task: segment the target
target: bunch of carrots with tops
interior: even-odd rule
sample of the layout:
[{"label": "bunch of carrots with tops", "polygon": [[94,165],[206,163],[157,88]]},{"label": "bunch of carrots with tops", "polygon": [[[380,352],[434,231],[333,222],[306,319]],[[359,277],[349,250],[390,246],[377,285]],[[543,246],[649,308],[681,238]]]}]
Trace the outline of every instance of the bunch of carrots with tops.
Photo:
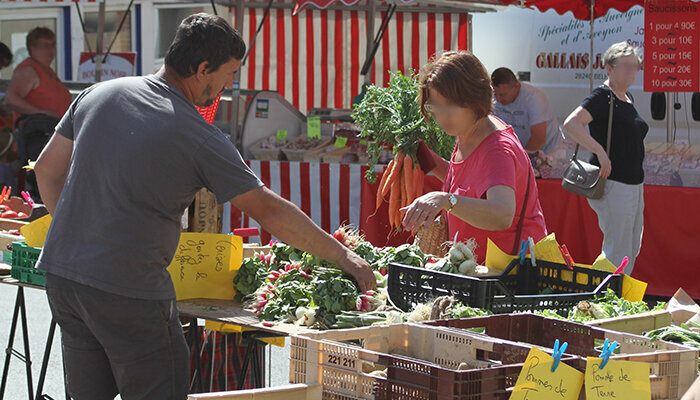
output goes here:
[{"label": "bunch of carrots with tops", "polygon": [[388,165],[380,181],[377,196],[375,214],[382,204],[388,197],[389,207],[388,213],[390,226],[394,229],[400,230],[403,213],[401,209],[413,203],[414,200],[423,194],[423,184],[425,175],[417,160],[415,162],[413,157],[405,154],[399,150],[394,158]]}]

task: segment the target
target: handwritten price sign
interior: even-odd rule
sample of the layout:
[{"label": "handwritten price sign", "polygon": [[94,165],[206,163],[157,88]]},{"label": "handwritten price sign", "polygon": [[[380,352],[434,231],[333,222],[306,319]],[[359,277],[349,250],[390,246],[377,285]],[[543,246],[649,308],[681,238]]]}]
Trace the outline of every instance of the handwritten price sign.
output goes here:
[{"label": "handwritten price sign", "polygon": [[651,400],[650,371],[650,367],[648,363],[624,361],[609,360],[602,370],[600,366],[602,359],[598,358],[589,357],[587,361],[585,380],[586,397],[588,400],[619,399]]},{"label": "handwritten price sign", "polygon": [[645,4],[644,79],[644,90],[648,92],[694,92],[700,90],[700,3],[689,0],[646,0]]},{"label": "handwritten price sign", "polygon": [[531,348],[517,381],[510,400],[573,400],[578,399],[583,384],[584,374],[565,364],[560,363],[554,372],[551,371],[554,360],[550,355],[536,348]]},{"label": "handwritten price sign", "polygon": [[222,299],[226,300],[233,299],[235,293],[232,283],[234,277],[242,262],[242,238],[230,235],[199,233],[182,233],[177,250],[168,269],[175,288],[178,300],[197,298]]}]

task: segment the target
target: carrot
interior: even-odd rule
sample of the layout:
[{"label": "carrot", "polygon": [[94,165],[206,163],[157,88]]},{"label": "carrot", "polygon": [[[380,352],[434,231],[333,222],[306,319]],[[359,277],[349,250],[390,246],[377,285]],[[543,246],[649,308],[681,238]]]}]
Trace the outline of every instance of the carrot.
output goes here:
[{"label": "carrot", "polygon": [[382,194],[384,186],[386,186],[386,182],[388,181],[388,177],[390,174],[394,166],[394,161],[392,160],[387,167],[383,174],[378,187],[376,203],[375,214],[381,205],[384,200],[384,196]]},{"label": "carrot", "polygon": [[403,173],[403,180],[406,192],[406,203],[404,207],[411,204],[414,199],[414,192],[415,192],[413,183],[414,175],[413,170],[413,166],[412,157],[408,156],[404,158]]},{"label": "carrot", "polygon": [[422,170],[418,165],[413,171],[414,173],[414,193],[415,198],[417,198],[423,195],[424,174]]},{"label": "carrot", "polygon": [[389,208],[388,213],[390,225],[393,229],[395,227],[396,218],[396,214],[400,207],[399,208],[400,195],[400,191],[397,180],[394,181],[391,187],[391,191],[389,203]]},{"label": "carrot", "polygon": [[403,170],[399,180],[398,179],[401,191],[401,208],[406,207],[408,199],[407,186],[405,183],[405,177],[407,174]]},{"label": "carrot", "polygon": [[402,168],[404,156],[402,152],[399,152],[393,161],[394,162],[394,166],[391,172],[388,177],[384,187],[381,193],[382,197],[385,198],[394,181],[399,177]]}]

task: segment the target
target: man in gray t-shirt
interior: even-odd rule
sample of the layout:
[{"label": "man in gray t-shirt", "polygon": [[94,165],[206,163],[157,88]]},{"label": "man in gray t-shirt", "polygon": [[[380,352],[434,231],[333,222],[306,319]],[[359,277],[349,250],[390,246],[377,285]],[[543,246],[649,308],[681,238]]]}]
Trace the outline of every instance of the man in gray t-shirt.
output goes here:
[{"label": "man in gray t-shirt", "polygon": [[529,152],[541,150],[545,153],[551,153],[564,139],[559,130],[559,124],[554,114],[551,106],[544,92],[528,84],[519,82],[513,72],[506,68],[497,68],[491,76],[496,102],[494,109],[494,114],[508,124],[512,126],[524,149]]},{"label": "man in gray t-shirt", "polygon": [[374,289],[376,282],[368,264],[312,223],[299,209],[267,189],[242,160],[238,151],[219,129],[205,122],[194,106],[209,106],[225,87],[230,87],[246,48],[240,36],[223,18],[198,13],[183,20],[165,59],[165,66],[153,76],[124,78],[97,84],[81,93],[56,127],[56,132],[34,167],[43,199],[54,219],[37,267],[47,271],[47,293],[53,316],[62,328],[64,358],[70,393],[75,400],[113,398],[119,392],[124,399],[185,399],[188,387],[188,354],[175,305],[175,292],[167,269],[179,241],[181,216],[201,188],[209,188],[221,203],[229,201],[286,243],[333,262],[354,276],[362,290]]}]

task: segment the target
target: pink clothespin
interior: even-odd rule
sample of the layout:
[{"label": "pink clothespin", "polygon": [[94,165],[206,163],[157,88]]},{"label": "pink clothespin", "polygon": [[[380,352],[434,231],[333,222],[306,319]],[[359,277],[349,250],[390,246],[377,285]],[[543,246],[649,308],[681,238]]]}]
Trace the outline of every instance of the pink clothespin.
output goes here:
[{"label": "pink clothespin", "polygon": [[624,270],[627,265],[629,264],[629,260],[628,257],[625,256],[620,266],[615,270],[614,275],[619,275],[624,274]]}]

